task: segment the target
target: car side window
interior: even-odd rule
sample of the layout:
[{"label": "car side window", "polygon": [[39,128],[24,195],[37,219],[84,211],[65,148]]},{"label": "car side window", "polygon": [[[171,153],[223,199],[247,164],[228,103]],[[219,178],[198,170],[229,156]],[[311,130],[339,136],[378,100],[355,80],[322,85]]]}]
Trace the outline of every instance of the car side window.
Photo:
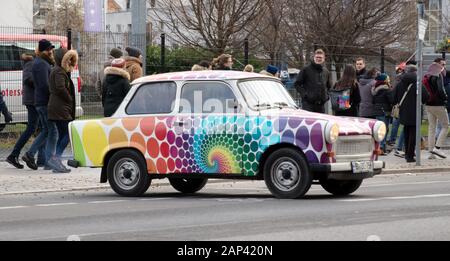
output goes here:
[{"label": "car side window", "polygon": [[173,111],[175,103],[177,86],[174,82],[163,82],[161,83],[154,83],[146,84],[140,87],[136,92],[126,109],[126,113],[130,115],[151,114],[165,114],[170,113]]},{"label": "car side window", "polygon": [[231,104],[236,101],[236,97],[230,87],[224,83],[216,82],[206,82],[202,83],[188,83],[183,86],[181,95],[180,106],[180,113],[229,113],[235,111]]}]

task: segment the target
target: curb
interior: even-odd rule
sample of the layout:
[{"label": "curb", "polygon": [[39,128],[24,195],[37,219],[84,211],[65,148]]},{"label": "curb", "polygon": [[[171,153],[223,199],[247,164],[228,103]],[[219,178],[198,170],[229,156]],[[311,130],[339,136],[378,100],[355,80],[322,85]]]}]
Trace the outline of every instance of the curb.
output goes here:
[{"label": "curb", "polygon": [[403,173],[419,174],[422,173],[433,173],[446,172],[450,172],[450,167],[421,167],[417,168],[413,168],[393,169],[384,169],[381,174],[382,175],[389,175]]}]

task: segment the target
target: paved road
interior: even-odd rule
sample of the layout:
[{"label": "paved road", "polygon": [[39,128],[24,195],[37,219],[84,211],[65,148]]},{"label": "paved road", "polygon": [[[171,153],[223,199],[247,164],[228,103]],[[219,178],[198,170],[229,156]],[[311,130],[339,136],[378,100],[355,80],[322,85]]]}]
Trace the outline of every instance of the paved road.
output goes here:
[{"label": "paved road", "polygon": [[103,189],[93,191],[62,193],[50,193],[4,196],[0,197],[0,240],[65,240],[69,237],[84,240],[156,240],[160,241],[173,240],[212,240],[216,241],[267,240],[368,240],[450,240],[450,174],[441,173],[430,175],[409,175],[405,174],[381,176],[367,181],[354,197],[342,198],[334,198],[317,186],[313,187],[307,198],[303,200],[278,200],[273,198],[265,188],[264,182],[243,182],[211,183],[199,194],[184,197],[167,186],[155,186],[145,197],[137,199],[119,198],[109,190]]}]

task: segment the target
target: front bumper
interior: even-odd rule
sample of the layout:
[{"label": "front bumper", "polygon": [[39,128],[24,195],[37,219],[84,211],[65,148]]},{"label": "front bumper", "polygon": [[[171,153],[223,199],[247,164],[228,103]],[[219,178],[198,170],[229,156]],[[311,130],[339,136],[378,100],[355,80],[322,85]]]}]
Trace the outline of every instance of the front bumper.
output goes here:
[{"label": "front bumper", "polygon": [[352,169],[351,162],[342,163],[322,164],[310,164],[310,170],[317,176],[324,178],[324,175],[327,179],[344,180],[359,180],[373,177],[376,175],[380,174],[385,167],[385,162],[381,161],[374,161],[374,171],[372,172],[357,174],[353,174]]}]

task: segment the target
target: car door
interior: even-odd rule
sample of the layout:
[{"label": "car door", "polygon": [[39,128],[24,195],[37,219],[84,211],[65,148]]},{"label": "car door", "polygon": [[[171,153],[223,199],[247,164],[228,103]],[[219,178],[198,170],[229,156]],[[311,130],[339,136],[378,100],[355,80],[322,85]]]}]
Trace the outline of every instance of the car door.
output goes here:
[{"label": "car door", "polygon": [[[184,130],[181,136],[183,143],[183,151],[187,148],[190,150],[181,152],[185,155],[189,153],[190,158],[187,159],[188,166],[190,166],[193,173],[209,174],[214,175],[243,175],[242,161],[243,129],[244,116],[238,112],[237,98],[230,85],[224,82],[214,81],[194,81],[187,82],[182,86],[180,100],[180,113],[175,126]],[[185,143],[187,138],[188,144]]]}]

